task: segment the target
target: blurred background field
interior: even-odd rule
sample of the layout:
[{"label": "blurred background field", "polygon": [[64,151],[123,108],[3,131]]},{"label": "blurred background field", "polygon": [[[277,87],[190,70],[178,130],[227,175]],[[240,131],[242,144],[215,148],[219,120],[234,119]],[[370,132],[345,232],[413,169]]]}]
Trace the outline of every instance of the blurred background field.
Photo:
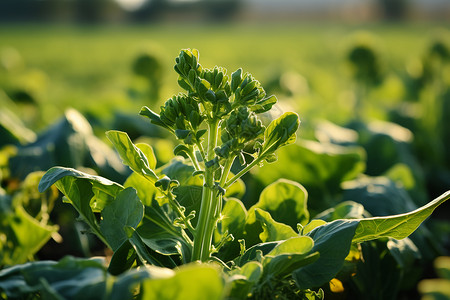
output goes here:
[{"label": "blurred background field", "polygon": [[[58,201],[55,195],[38,195],[36,187],[41,172],[55,165],[79,168],[123,183],[129,172],[121,164],[104,135],[105,130],[116,129],[127,131],[133,140],[144,140],[153,145],[160,167],[171,160],[173,141],[137,115],[144,104],[155,111],[169,98],[181,91],[173,66],[181,48],[199,49],[202,67],[224,66],[230,73],[241,67],[261,82],[268,94],[275,94],[279,100],[276,112],[297,111],[302,122],[297,143],[279,152],[278,163],[268,165],[247,175],[247,188],[242,197],[247,208],[255,202],[263,188],[280,177],[299,181],[309,192],[308,204],[313,215],[349,200],[359,202],[374,216],[407,212],[450,189],[450,21],[450,6],[446,0],[349,1],[237,1],[110,1],[6,0],[0,4],[0,216],[14,215],[16,207],[23,207],[42,224],[59,224],[63,243],[56,236],[38,253],[43,244],[0,244],[0,267],[25,262],[33,257],[57,259],[68,253],[88,257],[100,247],[80,232],[81,223],[73,221],[76,214]],[[433,278],[431,262],[437,256],[450,254],[450,237],[449,208],[447,204],[434,213],[435,221],[413,238],[418,248],[407,249],[414,259],[394,265],[403,271],[395,289],[406,290],[405,300],[420,274],[407,282],[408,266],[415,268],[421,254],[421,266]],[[0,220],[0,241],[21,233]],[[356,279],[362,294],[370,290],[371,280]],[[378,245],[377,254],[384,258],[386,247]],[[371,291],[380,295],[381,299],[390,299],[384,291]],[[21,255],[7,254],[19,248],[24,249]],[[389,283],[381,282],[382,287],[390,288]]]},{"label": "blurred background field", "polygon": [[[182,25],[171,24],[117,25],[86,25],[80,26],[39,24],[35,25],[0,25],[2,67],[1,86],[8,98],[20,97],[20,91],[27,94],[39,108],[39,116],[22,116],[34,128],[40,129],[51,123],[69,107],[97,116],[103,120],[108,121],[114,111],[128,113],[145,104],[155,108],[179,89],[176,84],[176,75],[173,71],[173,59],[182,48],[197,48],[202,54],[202,60],[205,66],[212,67],[216,64],[226,66],[230,73],[239,67],[250,72],[266,86],[282,85],[288,95],[279,94],[280,99],[288,98],[300,114],[304,123],[319,117],[342,123],[352,114],[352,94],[353,84],[347,57],[354,41],[362,34],[373,40],[380,56],[380,62],[387,73],[386,79],[375,91],[374,100],[380,108],[391,107],[407,97],[401,78],[413,72],[420,72],[421,62],[437,34],[446,34],[446,24],[379,23],[362,25],[305,22],[269,23],[263,24],[208,24],[198,23]],[[132,65],[141,54],[147,54],[155,58],[158,64],[157,97],[133,97],[132,90],[144,90],[147,83],[133,72]]]}]

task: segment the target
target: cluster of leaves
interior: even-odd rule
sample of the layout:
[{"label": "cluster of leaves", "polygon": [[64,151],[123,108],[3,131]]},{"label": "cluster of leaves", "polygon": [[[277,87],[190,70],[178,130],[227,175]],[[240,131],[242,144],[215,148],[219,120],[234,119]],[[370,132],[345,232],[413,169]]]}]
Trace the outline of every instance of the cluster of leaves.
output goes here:
[{"label": "cluster of leaves", "polygon": [[50,213],[58,196],[56,188],[52,187],[47,192],[42,194],[38,192],[37,187],[38,183],[43,176],[43,172],[34,172],[29,174],[21,184],[14,189],[11,185],[7,187],[8,191],[0,187],[0,267],[20,264],[24,263],[33,258],[33,255],[51,238],[59,239],[58,230],[58,226],[50,225]]},{"label": "cluster of leaves", "polygon": [[[296,113],[286,113],[265,127],[257,115],[269,111],[276,101],[275,97],[267,97],[259,82],[239,69],[229,77],[223,68],[204,69],[198,62],[198,51],[183,50],[177,59],[175,69],[179,76],[179,85],[187,91],[169,99],[157,114],[145,106],[141,111],[151,122],[172,132],[180,143],[173,152],[180,157],[157,169],[153,148],[146,144],[135,144],[125,132],[111,131],[106,133],[124,162],[133,172],[123,185],[99,176],[95,176],[71,168],[55,167],[49,170],[39,184],[39,191],[46,191],[54,184],[64,195],[64,201],[73,205],[92,232],[106,244],[114,253],[107,268],[95,261],[66,258],[58,263],[42,262],[9,268],[0,272],[0,291],[10,298],[36,293],[50,297],[77,298],[83,289],[88,289],[94,297],[130,299],[138,293],[145,298],[172,299],[263,299],[284,298],[323,299],[324,292],[319,288],[334,280],[347,264],[364,252],[364,242],[379,239],[401,240],[413,233],[435,208],[450,198],[450,193],[446,193],[420,208],[402,214],[371,217],[361,204],[346,201],[310,219],[324,208],[312,202],[314,212],[308,208],[308,194],[303,186],[291,180],[281,179],[265,186],[255,204],[247,209],[241,199],[245,191],[239,178],[253,167],[276,159],[275,150],[290,143],[299,153],[284,166],[304,160],[312,189],[323,184],[336,190],[342,182],[361,172],[359,151],[340,152],[330,148],[329,152],[312,145],[293,144],[299,122]],[[309,164],[313,155],[321,155],[322,163],[314,167]],[[236,159],[240,162],[234,176],[231,171]],[[392,252],[405,247],[391,245]],[[346,159],[338,161],[334,158],[340,155]],[[82,282],[75,278],[89,278]],[[70,278],[58,274],[71,274]]]}]

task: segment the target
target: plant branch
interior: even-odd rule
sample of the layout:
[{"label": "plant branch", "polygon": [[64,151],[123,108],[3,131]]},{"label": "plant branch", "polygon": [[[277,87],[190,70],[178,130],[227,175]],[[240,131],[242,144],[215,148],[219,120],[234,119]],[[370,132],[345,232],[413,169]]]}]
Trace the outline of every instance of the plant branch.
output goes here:
[{"label": "plant branch", "polygon": [[256,158],[249,164],[245,167],[229,180],[226,182],[224,186],[221,186],[225,189],[226,189],[230,186],[237,180],[250,170],[262,160],[264,156],[262,155],[261,155]]},{"label": "plant branch", "polygon": [[[193,261],[199,260],[202,261],[207,261],[210,256],[212,235],[215,223],[210,222],[214,219],[215,210],[216,212],[217,201],[214,190],[214,170],[211,168],[206,168],[205,172],[201,203],[200,212],[196,230],[196,234],[194,242],[194,247],[192,257]],[[207,156],[205,162],[214,159],[215,155],[214,149],[217,144],[218,129],[219,119],[212,119],[208,124],[208,141]]]}]

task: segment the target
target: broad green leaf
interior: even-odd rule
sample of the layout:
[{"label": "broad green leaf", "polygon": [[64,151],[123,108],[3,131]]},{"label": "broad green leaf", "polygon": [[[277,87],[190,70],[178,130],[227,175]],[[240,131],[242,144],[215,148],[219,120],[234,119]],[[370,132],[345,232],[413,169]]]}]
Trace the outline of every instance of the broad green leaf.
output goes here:
[{"label": "broad green leaf", "polygon": [[274,241],[276,242],[272,242],[260,243],[255,245],[247,249],[243,254],[243,255],[236,260],[238,266],[242,266],[249,262],[254,261],[257,259],[259,252],[261,255],[265,255],[271,251],[278,245],[283,241]]},{"label": "broad green leaf", "polygon": [[129,238],[128,240],[134,249],[141,263],[147,265],[152,265],[162,267],[166,267],[173,268],[177,266],[175,262],[171,257],[163,255],[154,251],[153,249],[147,247],[147,246],[142,239],[138,232],[131,227],[127,227],[125,231],[127,232]]},{"label": "broad green leaf", "polygon": [[294,144],[282,148],[277,151],[277,164],[266,164],[259,168],[252,169],[252,174],[261,182],[264,187],[281,178],[289,179],[302,184],[308,192],[308,209],[311,214],[320,212],[337,204],[333,199],[340,197],[341,189],[341,183],[355,178],[364,171],[365,165],[365,153],[363,149],[359,147],[345,147],[329,144],[323,144],[311,141],[299,140]]},{"label": "broad green leaf", "polygon": [[101,232],[94,212],[101,211],[107,203],[111,202],[124,187],[118,184],[101,177],[87,174],[70,168],[54,167],[44,175],[39,184],[39,191],[42,192],[53,184],[65,195],[64,201],[73,205],[85,222],[89,225],[91,230],[106,244],[110,246]]},{"label": "broad green leaf", "polygon": [[293,229],[289,226],[285,224],[274,221],[269,213],[259,208],[254,208],[255,219],[262,223],[263,231],[260,235],[261,240],[264,242],[283,240],[293,237],[297,235]]},{"label": "broad green leaf", "polygon": [[284,179],[280,179],[263,189],[258,202],[251,208],[260,208],[270,213],[273,219],[288,225],[295,229],[298,223],[305,225],[309,220],[309,213],[307,209],[307,192],[304,187],[297,183],[296,182]]},{"label": "broad green leaf", "polygon": [[197,185],[202,186],[202,180],[197,176],[191,176],[196,169],[191,165],[186,164],[187,160],[180,160],[179,158],[175,158],[167,165],[162,169],[162,173],[168,176],[171,180],[176,180],[182,185]]},{"label": "broad green leaf", "polygon": [[301,234],[304,235],[305,235],[317,227],[327,224],[327,222],[323,220],[318,219],[314,219],[301,229]]},{"label": "broad green leaf", "polygon": [[[346,199],[351,199],[363,205],[365,210],[375,217],[390,216],[410,212],[418,208],[417,206],[403,187],[385,177],[369,177],[365,176],[361,178],[343,183],[344,192],[343,195]],[[417,231],[413,233],[410,237],[420,250],[424,259],[432,259],[435,255],[436,239],[432,233],[424,226],[420,226]]]},{"label": "broad green leaf", "polygon": [[118,275],[130,269],[134,263],[136,258],[136,252],[129,241],[127,239],[122,245],[115,250],[108,267],[108,272],[113,275]]},{"label": "broad green leaf", "polygon": [[264,133],[264,142],[260,154],[264,154],[264,155],[272,153],[279,148],[285,145],[294,143],[296,139],[296,132],[300,124],[299,118],[297,114],[293,112],[287,112],[278,118],[272,121],[266,129]]},{"label": "broad green leaf", "polygon": [[167,205],[161,207],[156,200],[152,200],[152,205],[145,208],[145,212],[144,219],[141,225],[137,228],[137,232],[145,245],[154,251],[163,255],[181,255],[184,262],[185,261],[189,261],[190,257],[190,246],[184,238],[180,228],[173,225],[173,223],[176,217],[173,213],[166,209]]},{"label": "broad green leaf", "polygon": [[144,212],[144,208],[134,188],[129,187],[119,192],[114,200],[107,205],[105,207],[102,212],[102,219],[100,223],[100,229],[114,252],[129,238],[123,228],[128,227],[136,228],[143,218]]},{"label": "broad green leaf", "polygon": [[44,294],[53,299],[101,299],[105,297],[107,289],[106,280],[109,276],[104,267],[103,262],[97,259],[81,259],[70,257],[65,257],[60,262],[46,261],[42,261],[24,264],[0,271],[0,290],[4,291],[8,297],[18,299],[26,299],[33,295]]},{"label": "broad green leaf", "polygon": [[142,299],[173,300],[183,300],[187,299],[194,300],[218,300],[223,298],[224,285],[222,277],[218,269],[212,266],[202,264],[200,265],[193,264],[180,267],[175,273],[173,277],[165,279],[149,279],[144,281],[142,285]]},{"label": "broad green leaf", "polygon": [[107,299],[114,300],[135,299],[135,289],[139,287],[139,284],[143,281],[147,279],[159,279],[172,277],[174,273],[171,269],[152,266],[146,266],[145,268],[135,269],[129,271],[117,277]]},{"label": "broad green leaf", "polygon": [[419,250],[416,245],[412,242],[410,238],[406,238],[399,240],[394,239],[390,238],[386,245],[390,253],[394,258],[401,269],[407,271],[414,267],[417,263],[420,258],[421,260],[421,254]]},{"label": "broad green leaf", "polygon": [[56,185],[63,194],[70,199],[66,193],[66,192],[70,193],[71,188],[71,184],[73,180],[69,180],[70,183],[66,186],[59,181],[66,177],[71,177],[75,179],[79,179],[90,183],[93,197],[86,197],[90,194],[84,194],[85,198],[90,201],[84,200],[88,202],[93,212],[100,212],[104,207],[108,203],[115,197],[117,193],[124,188],[119,184],[102,177],[88,174],[71,168],[59,167],[54,167],[49,170],[46,173],[42,178],[39,184],[38,188],[41,193],[48,189],[52,185],[56,183]]},{"label": "broad green leaf", "polygon": [[271,257],[265,257],[263,261],[265,266],[264,267],[264,276],[270,277],[274,277],[278,279],[282,279],[286,277],[291,275],[294,271],[298,269],[311,264],[318,260],[320,256],[319,252],[314,252],[312,253],[307,253],[301,254],[297,253],[287,254],[282,254],[277,256]]},{"label": "broad green leaf", "polygon": [[[243,203],[239,199],[233,198],[226,198],[222,211],[221,216],[216,229],[216,232],[219,236],[223,234],[227,231],[235,236],[235,238],[240,238],[243,234],[245,222],[247,215],[247,211]],[[215,241],[218,242],[219,238]]]},{"label": "broad green leaf", "polygon": [[103,261],[99,259],[82,259],[70,257],[66,257],[58,262],[52,261],[38,261],[15,266],[0,271],[0,295],[6,295],[7,299],[35,299],[39,298],[50,299],[96,299],[129,300],[133,299],[135,288],[143,281],[150,278],[157,279],[173,277],[175,271],[165,268],[161,268],[153,266],[148,266],[144,268],[136,269],[126,272],[116,277],[111,276],[106,270]]},{"label": "broad green leaf", "polygon": [[279,244],[265,256],[275,256],[283,254],[291,254],[295,253],[300,254],[305,254],[311,251],[314,245],[314,242],[312,238],[307,236],[298,236],[287,239]]},{"label": "broad green leaf", "polygon": [[[154,155],[151,158],[150,162],[146,156],[143,151],[133,144],[127,133],[119,131],[112,130],[106,132],[106,135],[110,141],[111,141],[118,152],[124,164],[128,165],[133,171],[143,176],[151,182],[155,182],[158,178],[154,171],[151,168],[150,163],[154,164],[153,163]],[[145,147],[146,152],[150,152],[147,146],[146,148]],[[153,150],[151,152],[153,155]]]},{"label": "broad green leaf", "polygon": [[299,268],[312,263],[319,258],[319,252],[310,252],[313,248],[314,243],[311,237],[301,236],[290,238],[282,242],[266,255],[265,255],[263,260],[264,276],[273,276],[280,279],[291,274],[295,270]]},{"label": "broad green leaf", "polygon": [[248,262],[240,268],[236,268],[231,271],[229,275],[231,276],[228,283],[227,287],[228,287],[227,299],[247,299],[248,295],[253,287],[259,280],[263,272],[262,266],[259,262],[255,261]]},{"label": "broad green leaf", "polygon": [[150,206],[153,198],[157,192],[157,188],[151,183],[142,176],[138,174],[133,172],[127,179],[124,184],[124,187],[132,187],[137,190],[137,194],[144,206]]},{"label": "broad green leaf", "polygon": [[320,256],[318,260],[311,264],[293,271],[293,276],[299,289],[306,289],[319,287],[331,280],[337,274],[341,268],[347,255],[348,255],[352,241],[357,225],[357,221],[338,220],[318,227],[306,234],[314,240],[314,245],[311,252],[319,252]]},{"label": "broad green leaf", "polygon": [[[246,191],[246,186],[242,179],[240,177],[239,179],[235,181],[232,185],[227,188],[224,197],[234,197],[240,199],[243,197]],[[232,178],[233,174],[230,173],[229,178],[230,179]]]},{"label": "broad green leaf", "polygon": [[357,220],[358,224],[353,240],[354,243],[358,243],[384,237],[391,237],[397,239],[402,239],[413,233],[423,221],[425,221],[438,206],[446,201],[450,198],[450,190],[427,204],[411,212],[402,214],[384,217],[376,217]]}]

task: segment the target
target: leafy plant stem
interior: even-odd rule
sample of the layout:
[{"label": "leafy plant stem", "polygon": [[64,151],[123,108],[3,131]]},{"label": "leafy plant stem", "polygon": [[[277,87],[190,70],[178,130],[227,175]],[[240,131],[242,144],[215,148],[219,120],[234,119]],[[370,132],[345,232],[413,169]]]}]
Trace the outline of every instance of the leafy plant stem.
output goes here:
[{"label": "leafy plant stem", "polygon": [[[191,233],[195,238],[195,230],[192,225],[190,221],[185,215],[180,206],[178,202],[176,202],[173,198],[173,196],[170,192],[165,194],[168,199],[169,199],[169,203],[172,209],[176,212],[178,216],[186,227]],[[189,244],[193,244],[191,240],[184,231],[183,229],[182,232],[183,236]]]},{"label": "leafy plant stem", "polygon": [[201,168],[196,157],[194,152],[194,148],[193,147],[189,147],[190,152],[187,152],[187,154],[189,157],[196,171],[200,171],[201,169]]},{"label": "leafy plant stem", "polygon": [[230,157],[226,160],[224,165],[222,174],[221,179],[219,184],[222,188],[225,184],[227,179],[234,161],[235,160],[235,156],[231,157]]},{"label": "leafy plant stem", "polygon": [[[203,186],[201,204],[199,217],[196,229],[192,259],[194,261],[198,260],[202,261],[206,261],[209,259],[211,246],[211,241],[215,223],[214,216],[217,208],[218,200],[214,188],[214,169],[210,167],[205,168],[204,182]],[[214,149],[217,144],[218,129],[219,119],[212,119],[208,124],[208,136],[207,161],[214,159],[215,154]]]}]

